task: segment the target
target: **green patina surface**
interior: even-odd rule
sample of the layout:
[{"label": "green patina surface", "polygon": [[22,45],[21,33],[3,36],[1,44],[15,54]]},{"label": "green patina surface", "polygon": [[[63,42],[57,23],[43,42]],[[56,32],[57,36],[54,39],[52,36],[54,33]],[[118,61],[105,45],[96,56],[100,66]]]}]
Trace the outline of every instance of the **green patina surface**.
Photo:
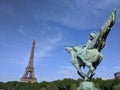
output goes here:
[{"label": "green patina surface", "polygon": [[[90,38],[87,43],[88,44],[82,45],[70,46],[66,46],[65,48],[68,53],[70,53],[71,57],[71,62],[77,70],[78,74],[82,77],[84,81],[88,81],[89,80],[95,75],[96,69],[99,64],[101,61],[103,56],[101,52],[101,51],[104,47],[105,46],[107,37],[110,31],[112,26],[114,25],[116,18],[116,10],[113,10],[113,11],[105,23],[100,29],[98,33],[93,32],[91,33],[90,34]],[[85,87],[86,89],[78,89],[81,90],[98,90],[93,88],[90,89],[87,89],[88,86],[90,86],[91,88],[92,84],[94,87],[94,83],[90,82],[89,83],[87,82],[82,82],[81,84],[80,82],[80,87],[78,88]],[[83,73],[83,71],[81,69],[81,67],[85,68],[83,67],[87,66],[89,70],[87,71],[89,72]]]}]

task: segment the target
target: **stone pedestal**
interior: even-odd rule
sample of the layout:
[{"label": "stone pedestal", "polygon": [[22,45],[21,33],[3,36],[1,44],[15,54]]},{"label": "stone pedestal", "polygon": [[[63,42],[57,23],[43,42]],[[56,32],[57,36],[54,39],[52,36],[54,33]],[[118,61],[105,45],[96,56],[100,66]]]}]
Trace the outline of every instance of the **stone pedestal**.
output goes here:
[{"label": "stone pedestal", "polygon": [[99,90],[94,86],[96,85],[92,82],[84,81],[85,82],[81,82],[79,88],[78,86],[77,90]]}]

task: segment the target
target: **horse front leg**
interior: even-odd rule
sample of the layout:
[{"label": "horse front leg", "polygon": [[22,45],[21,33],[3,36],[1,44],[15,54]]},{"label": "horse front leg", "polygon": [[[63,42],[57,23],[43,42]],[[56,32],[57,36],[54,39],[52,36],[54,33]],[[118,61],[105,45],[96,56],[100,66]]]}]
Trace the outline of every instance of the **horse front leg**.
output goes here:
[{"label": "horse front leg", "polygon": [[89,61],[84,61],[85,65],[89,68],[89,70],[86,75],[87,78],[92,78],[95,74],[95,69],[92,64],[93,63],[87,62]]},{"label": "horse front leg", "polygon": [[[100,56],[98,60],[99,61],[96,66],[95,65],[93,72],[92,70],[91,74],[89,78],[91,79],[96,73],[96,68],[101,61],[103,57],[102,53],[100,53]],[[92,64],[92,66],[93,66],[93,65]],[[90,71],[90,70],[89,69],[89,71]]]},{"label": "horse front leg", "polygon": [[94,75],[95,75],[96,71],[95,69],[91,74],[89,78],[91,79]]},{"label": "horse front leg", "polygon": [[96,71],[96,70],[91,71],[89,68],[88,74],[87,72],[86,76],[90,79],[95,75]]},{"label": "horse front leg", "polygon": [[71,62],[77,70],[78,74],[83,78],[85,77],[85,74],[83,73],[77,60],[72,60]]}]

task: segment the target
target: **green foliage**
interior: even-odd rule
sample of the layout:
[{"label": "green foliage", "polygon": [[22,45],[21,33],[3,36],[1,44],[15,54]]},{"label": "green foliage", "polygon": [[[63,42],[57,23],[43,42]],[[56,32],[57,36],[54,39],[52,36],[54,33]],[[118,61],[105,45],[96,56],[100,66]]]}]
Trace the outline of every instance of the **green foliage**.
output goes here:
[{"label": "green foliage", "polygon": [[3,82],[0,82],[0,89],[4,88],[5,87]]},{"label": "green foliage", "polygon": [[115,85],[114,90],[120,90],[120,84],[116,86]]},{"label": "green foliage", "polygon": [[76,83],[71,86],[71,90],[77,90],[77,86],[78,87]]},{"label": "green foliage", "polygon": [[[79,86],[80,82],[82,82],[82,80],[80,79],[76,80],[68,78],[66,78],[62,80],[58,80],[50,82],[43,81],[39,83],[26,83],[18,82],[14,81],[5,83],[1,82],[0,83],[0,89],[9,90],[76,90]],[[94,82],[96,87],[100,90],[120,90],[120,81],[119,79],[107,80],[103,80],[100,78],[96,78],[98,79],[93,79],[90,81]]]}]

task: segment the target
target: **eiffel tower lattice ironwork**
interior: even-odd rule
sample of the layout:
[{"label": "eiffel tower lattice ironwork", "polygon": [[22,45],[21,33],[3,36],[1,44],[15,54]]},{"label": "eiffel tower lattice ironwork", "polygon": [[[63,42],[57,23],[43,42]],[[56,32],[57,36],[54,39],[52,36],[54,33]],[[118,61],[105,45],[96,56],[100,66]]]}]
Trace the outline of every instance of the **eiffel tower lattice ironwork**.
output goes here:
[{"label": "eiffel tower lattice ironwork", "polygon": [[35,76],[34,69],[34,53],[35,43],[35,39],[32,43],[32,49],[30,55],[29,61],[24,73],[21,79],[19,80],[22,82],[31,82],[32,83],[37,82],[37,80]]}]

